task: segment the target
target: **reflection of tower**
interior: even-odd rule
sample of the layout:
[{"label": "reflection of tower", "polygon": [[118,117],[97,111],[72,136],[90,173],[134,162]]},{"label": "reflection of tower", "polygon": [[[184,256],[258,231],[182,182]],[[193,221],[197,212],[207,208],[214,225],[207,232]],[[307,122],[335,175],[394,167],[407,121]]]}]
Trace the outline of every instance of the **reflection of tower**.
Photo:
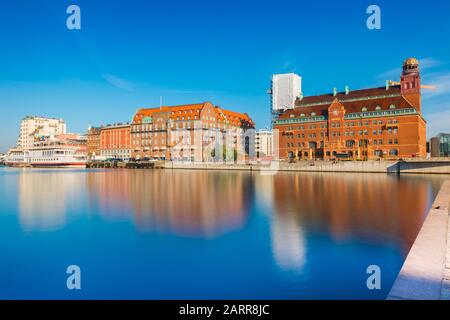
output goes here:
[{"label": "reflection of tower", "polygon": [[273,175],[263,175],[259,174],[255,176],[255,196],[257,197],[256,202],[257,204],[261,204],[261,209],[269,214],[273,214],[274,196],[274,192],[273,188],[274,188]]},{"label": "reflection of tower", "polygon": [[43,230],[56,229],[63,226],[66,221],[66,212],[68,203],[68,195],[73,196],[76,192],[77,186],[82,185],[76,178],[76,173],[62,172],[24,172],[20,175],[18,188],[19,214],[20,223],[23,229],[28,230]]},{"label": "reflection of tower", "polygon": [[287,212],[280,214],[274,214],[273,219],[271,233],[273,255],[276,262],[280,268],[284,270],[301,271],[306,262],[306,244],[304,232],[295,215]]}]

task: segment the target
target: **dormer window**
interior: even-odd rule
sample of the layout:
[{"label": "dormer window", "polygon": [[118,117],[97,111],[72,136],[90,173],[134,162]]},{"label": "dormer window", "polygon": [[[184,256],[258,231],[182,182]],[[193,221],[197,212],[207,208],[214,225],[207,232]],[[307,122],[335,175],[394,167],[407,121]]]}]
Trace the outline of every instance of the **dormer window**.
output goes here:
[{"label": "dormer window", "polygon": [[300,116],[302,117],[305,117],[305,114],[303,113],[302,112]]},{"label": "dormer window", "polygon": [[381,111],[381,107],[380,106],[376,106],[375,110],[379,111],[380,109]]},{"label": "dormer window", "polygon": [[396,106],[393,104],[391,104],[389,108],[392,109],[396,109]]},{"label": "dormer window", "polygon": [[313,112],[312,111],[311,116],[316,116],[316,114],[317,113]]},{"label": "dormer window", "polygon": [[363,107],[362,110],[362,112],[367,112],[367,108],[365,107]]}]

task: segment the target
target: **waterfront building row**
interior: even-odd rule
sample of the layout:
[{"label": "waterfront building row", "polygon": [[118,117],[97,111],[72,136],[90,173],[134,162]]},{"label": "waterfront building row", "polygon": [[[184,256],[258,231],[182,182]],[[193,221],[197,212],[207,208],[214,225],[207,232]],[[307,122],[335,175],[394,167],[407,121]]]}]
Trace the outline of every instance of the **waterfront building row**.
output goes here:
[{"label": "waterfront building row", "polygon": [[246,113],[239,113],[224,109],[209,102],[204,103],[172,106],[164,106],[157,108],[147,108],[139,109],[134,115],[131,124],[122,124],[88,129],[88,155],[92,157],[99,153],[102,158],[131,159],[142,160],[144,159],[183,160],[206,161],[215,156],[213,150],[217,144],[225,145],[227,139],[232,142],[231,146],[234,152],[248,154],[244,137],[246,131],[255,127],[251,118]]}]

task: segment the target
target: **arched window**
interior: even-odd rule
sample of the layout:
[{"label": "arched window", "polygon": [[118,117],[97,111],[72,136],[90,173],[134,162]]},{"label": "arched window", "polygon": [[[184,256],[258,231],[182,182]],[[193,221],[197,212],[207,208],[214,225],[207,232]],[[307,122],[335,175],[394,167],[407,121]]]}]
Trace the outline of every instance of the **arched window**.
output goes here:
[{"label": "arched window", "polygon": [[346,147],[349,148],[353,148],[355,144],[355,141],[353,140],[347,140],[346,143]]}]

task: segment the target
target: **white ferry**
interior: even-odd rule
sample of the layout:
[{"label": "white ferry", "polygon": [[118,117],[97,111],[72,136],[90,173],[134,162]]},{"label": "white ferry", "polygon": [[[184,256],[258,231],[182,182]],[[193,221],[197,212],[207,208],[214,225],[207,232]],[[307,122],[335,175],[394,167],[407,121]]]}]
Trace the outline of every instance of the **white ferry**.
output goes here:
[{"label": "white ferry", "polygon": [[46,146],[39,146],[31,148],[29,151],[27,160],[31,167],[56,167],[79,168],[86,168],[87,157],[85,153],[81,152],[79,148],[75,146],[61,145],[48,145]]},{"label": "white ferry", "polygon": [[20,167],[27,166],[27,162],[26,157],[27,159],[27,153],[20,149],[19,149],[14,148],[9,150],[6,156],[5,163],[7,166],[16,167]]}]

